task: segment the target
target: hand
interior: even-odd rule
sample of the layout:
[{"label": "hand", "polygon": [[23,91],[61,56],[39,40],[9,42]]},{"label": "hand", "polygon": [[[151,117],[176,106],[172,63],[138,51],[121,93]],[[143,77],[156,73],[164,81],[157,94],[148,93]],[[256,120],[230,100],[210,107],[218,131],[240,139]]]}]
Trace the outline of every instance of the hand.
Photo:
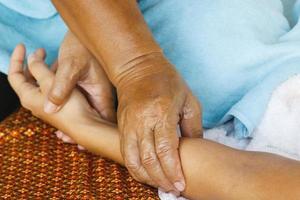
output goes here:
[{"label": "hand", "polygon": [[50,124],[58,128],[67,133],[74,133],[70,135],[76,142],[90,149],[87,142],[96,136],[86,137],[90,134],[80,135],[76,135],[77,131],[72,127],[76,124],[76,128],[94,123],[111,126],[115,126],[111,123],[102,119],[98,112],[97,112],[91,107],[83,94],[77,89],[72,90],[70,96],[60,111],[50,115],[44,112],[43,108],[45,100],[55,77],[54,73],[49,70],[44,61],[45,52],[42,48],[38,50],[28,58],[28,67],[32,77],[26,76],[26,71],[23,67],[25,53],[25,49],[23,45],[18,45],[14,51],[11,57],[10,69],[9,70],[8,79],[12,87],[19,97],[22,105],[24,107],[31,111],[34,115],[44,120]]},{"label": "hand", "polygon": [[202,137],[201,112],[200,105],[183,80],[170,63],[159,53],[155,53],[146,57],[135,60],[128,73],[123,73],[121,77],[117,77],[117,90],[119,103],[118,112],[118,124],[121,134],[121,150],[126,166],[134,178],[142,182],[145,182],[151,185],[157,185],[166,191],[182,192],[185,187],[184,177],[182,172],[178,150],[179,139],[177,133],[177,127],[179,124],[182,135],[188,137]]},{"label": "hand", "polygon": [[96,111],[105,119],[112,122],[116,122],[116,114],[114,106],[114,90],[112,85],[108,79],[102,67],[96,59],[92,55],[79,41],[70,31],[66,35],[59,52],[58,63],[54,81],[48,95],[45,105],[45,112],[50,113],[56,113],[63,105],[65,103],[75,87],[78,86],[83,89],[89,102]]}]

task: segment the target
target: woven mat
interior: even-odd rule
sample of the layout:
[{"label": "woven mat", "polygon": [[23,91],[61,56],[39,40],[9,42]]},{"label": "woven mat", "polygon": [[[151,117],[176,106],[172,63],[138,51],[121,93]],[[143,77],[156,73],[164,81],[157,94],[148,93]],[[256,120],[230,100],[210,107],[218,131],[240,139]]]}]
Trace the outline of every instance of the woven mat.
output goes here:
[{"label": "woven mat", "polygon": [[55,129],[39,120],[23,109],[22,109],[9,117],[0,124],[0,199],[58,199],[78,199],[82,200],[103,199],[107,200],[112,199],[120,200],[125,199],[140,200],[147,199],[151,200],[158,199],[157,190],[139,183],[134,180],[128,173],[126,169],[113,162],[91,154],[77,150],[76,145],[66,144],[56,138],[54,133]]}]

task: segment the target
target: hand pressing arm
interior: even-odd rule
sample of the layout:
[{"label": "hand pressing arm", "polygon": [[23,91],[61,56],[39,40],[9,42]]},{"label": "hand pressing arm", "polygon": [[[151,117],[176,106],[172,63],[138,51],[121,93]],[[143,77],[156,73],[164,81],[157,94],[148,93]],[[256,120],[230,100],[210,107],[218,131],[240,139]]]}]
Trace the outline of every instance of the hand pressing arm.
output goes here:
[{"label": "hand pressing arm", "polygon": [[202,132],[201,119],[201,106],[175,68],[164,56],[159,46],[155,41],[143,18],[136,1],[132,0],[72,0],[51,0],[71,30],[102,64],[110,80],[117,89],[118,99],[118,126],[121,136],[121,150],[126,166],[135,179],[144,182],[154,182],[167,191],[181,191],[185,189],[185,184],[178,152],[178,138],[176,132],[178,124],[184,137],[201,137]]},{"label": "hand pressing arm", "polygon": [[[300,199],[300,162],[288,159],[268,153],[239,151],[216,143],[201,139],[181,138],[179,142],[179,151],[182,163],[182,167],[186,182],[186,188],[183,194],[191,199],[210,199],[251,200],[255,199],[266,200],[272,199],[281,200],[296,200]],[[54,74],[48,70],[44,62],[40,50],[31,56],[28,62],[30,71],[36,80],[39,86],[25,76],[23,66],[25,51],[24,46],[18,46],[12,55],[9,73],[9,81],[13,88],[19,96],[23,106],[30,110],[36,115],[70,135],[74,140],[89,150],[124,165],[125,163],[120,151],[119,137],[119,132],[115,125],[105,120],[101,119],[100,115],[91,108],[82,94],[76,89],[72,92],[70,97],[63,108],[58,112],[52,115],[47,114],[43,110],[43,103],[54,79]],[[154,183],[152,186],[158,186]]]},{"label": "hand pressing arm", "polygon": [[85,95],[94,109],[104,118],[115,123],[116,117],[114,94],[114,89],[105,72],[104,71],[102,66],[90,52],[87,48],[84,47],[74,34],[69,31],[66,34],[59,50],[58,60],[55,71],[55,77],[51,88],[48,95],[48,99],[45,104],[45,112],[50,113],[56,112],[62,107],[74,88],[78,86],[85,91]]}]

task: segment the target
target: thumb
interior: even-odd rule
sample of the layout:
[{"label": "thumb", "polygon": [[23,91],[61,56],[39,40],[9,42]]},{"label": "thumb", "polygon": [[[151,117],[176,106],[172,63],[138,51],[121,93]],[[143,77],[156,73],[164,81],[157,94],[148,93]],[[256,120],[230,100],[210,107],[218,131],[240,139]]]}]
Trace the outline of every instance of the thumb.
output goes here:
[{"label": "thumb", "polygon": [[183,109],[182,116],[180,123],[180,129],[183,137],[203,137],[202,120],[202,112],[200,104],[196,98],[191,94],[189,94],[186,100],[185,105]]},{"label": "thumb", "polygon": [[70,95],[76,84],[80,76],[79,75],[80,72],[79,67],[74,66],[73,67],[72,62],[62,62],[61,64],[60,62],[55,75],[54,81],[52,85],[45,103],[44,110],[47,113],[54,113],[58,111]]}]

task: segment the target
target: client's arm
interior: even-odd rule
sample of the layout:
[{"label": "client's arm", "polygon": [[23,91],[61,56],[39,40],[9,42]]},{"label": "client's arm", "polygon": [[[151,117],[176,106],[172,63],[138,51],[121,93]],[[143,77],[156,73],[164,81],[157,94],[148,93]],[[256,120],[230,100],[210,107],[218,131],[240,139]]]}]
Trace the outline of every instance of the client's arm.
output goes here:
[{"label": "client's arm", "polygon": [[[245,200],[262,199],[300,199],[300,163],[295,161],[271,154],[265,153],[238,151],[220,144],[201,139],[180,139],[180,145],[179,149],[184,175],[186,179],[186,189],[183,194],[192,199],[241,199]],[[19,96],[23,106],[31,110],[34,114],[50,123],[71,136],[77,142],[96,154],[106,157],[122,164],[124,164],[120,151],[119,137],[119,133],[115,125],[101,119],[97,113],[92,110],[83,96],[78,90],[74,90],[64,107],[58,112],[52,115],[47,115],[43,110],[43,103],[50,88],[54,75],[46,67],[42,59],[44,52],[39,50],[29,58],[29,70],[37,81],[38,87],[32,80],[25,78],[22,66],[24,59],[24,46],[18,46],[12,56],[9,74],[9,80],[12,86]]]},{"label": "client's arm", "polygon": [[[300,163],[298,162],[268,153],[250,152],[236,150],[204,139],[181,138],[179,150],[184,174],[187,184],[184,192],[184,196],[194,199],[235,199],[240,200],[267,199],[280,199],[284,200],[289,199],[300,199]],[[110,126],[104,126],[99,123],[88,124],[68,130],[69,135],[89,150],[93,152],[118,162],[123,165],[123,161],[119,149],[119,134],[117,128]]]}]

